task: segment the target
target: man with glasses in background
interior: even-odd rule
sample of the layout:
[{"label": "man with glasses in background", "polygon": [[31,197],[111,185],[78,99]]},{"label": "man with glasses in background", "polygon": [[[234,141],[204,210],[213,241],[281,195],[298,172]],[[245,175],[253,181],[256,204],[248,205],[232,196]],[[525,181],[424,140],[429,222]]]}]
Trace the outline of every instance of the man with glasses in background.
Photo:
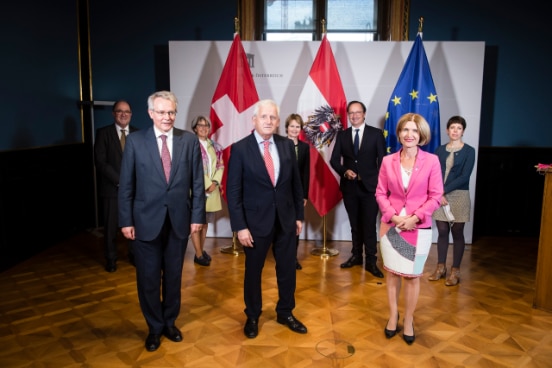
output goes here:
[{"label": "man with glasses in background", "polygon": [[183,341],[182,334],[175,324],[180,312],[182,269],[189,236],[200,231],[206,221],[203,167],[199,140],[194,134],[174,127],[177,110],[177,98],[171,91],[158,91],[148,97],[148,112],[154,126],[134,133],[128,137],[123,157],[119,187],[119,222],[123,235],[132,242],[135,257],[138,297],[141,309],[149,329],[145,344],[146,351],[154,351],[159,348],[162,335],[175,342]]},{"label": "man with glasses in background", "polygon": [[380,164],[385,154],[385,141],[382,130],[365,124],[366,108],[362,102],[356,101],[350,101],[347,106],[348,118],[351,125],[347,130],[339,131],[331,157],[330,164],[340,177],[340,189],[342,193],[344,205],[348,215],[351,229],[352,241],[352,255],[347,261],[341,264],[341,268],[350,268],[356,265],[363,265],[363,247],[365,252],[364,269],[377,278],[384,278],[383,273],[377,268],[377,241],[376,224],[378,209],[375,194]]},{"label": "man with glasses in background", "polygon": [[[130,104],[124,100],[120,100],[115,102],[112,108],[112,114],[114,119],[114,123],[98,129],[96,133],[94,149],[95,163],[98,176],[98,193],[102,200],[101,202],[103,213],[104,240],[105,270],[108,272],[115,272],[117,268],[117,256],[118,252],[116,243],[118,227],[118,194],[119,178],[124,147],[126,140],[128,134],[138,129],[130,125],[132,114],[132,110]],[[129,243],[128,250],[129,261],[134,264],[132,249]]]}]

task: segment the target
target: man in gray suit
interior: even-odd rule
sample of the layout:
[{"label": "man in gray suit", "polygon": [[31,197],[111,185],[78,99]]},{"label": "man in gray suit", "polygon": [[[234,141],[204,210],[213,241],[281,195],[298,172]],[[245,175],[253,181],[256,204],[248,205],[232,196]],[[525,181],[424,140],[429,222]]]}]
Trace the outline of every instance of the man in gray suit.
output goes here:
[{"label": "man in gray suit", "polygon": [[189,235],[200,230],[206,221],[203,167],[198,139],[193,133],[174,128],[177,106],[176,96],[170,91],[159,91],[148,97],[148,112],[154,126],[129,135],[124,152],[119,183],[119,222],[124,236],[133,241],[136,267],[138,296],[141,309],[150,330],[144,345],[149,352],[159,349],[161,334],[175,342],[182,342],[182,334],[174,324],[180,312],[182,268]]}]

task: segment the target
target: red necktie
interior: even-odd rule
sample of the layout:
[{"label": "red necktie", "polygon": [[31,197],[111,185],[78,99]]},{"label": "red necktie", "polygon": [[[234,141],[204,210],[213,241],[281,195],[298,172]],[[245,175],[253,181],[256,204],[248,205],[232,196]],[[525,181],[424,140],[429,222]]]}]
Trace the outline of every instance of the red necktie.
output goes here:
[{"label": "red necktie", "polygon": [[167,140],[167,136],[165,135],[161,135],[160,137],[162,140],[161,158],[166,179],[167,183],[169,181],[171,168],[171,159],[166,140]]},{"label": "red necktie", "polygon": [[269,151],[269,147],[270,141],[264,141],[264,159],[267,170],[273,185],[275,185],[275,177],[274,166],[272,158]]}]

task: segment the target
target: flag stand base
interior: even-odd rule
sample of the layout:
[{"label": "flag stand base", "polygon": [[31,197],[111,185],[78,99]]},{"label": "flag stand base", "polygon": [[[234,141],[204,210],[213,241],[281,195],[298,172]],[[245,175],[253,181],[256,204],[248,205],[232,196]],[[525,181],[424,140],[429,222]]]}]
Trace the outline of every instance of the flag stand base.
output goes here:
[{"label": "flag stand base", "polygon": [[338,250],[326,248],[325,246],[322,248],[315,248],[311,250],[311,254],[316,256],[320,256],[322,258],[328,258],[332,256],[335,256],[339,254]]},{"label": "flag stand base", "polygon": [[240,253],[244,253],[243,248],[243,246],[237,244],[236,234],[234,232],[233,234],[232,245],[230,246],[224,247],[220,249],[221,254],[222,253],[236,255],[236,256],[240,254]]},{"label": "flag stand base", "polygon": [[339,250],[327,248],[326,243],[326,217],[324,214],[323,219],[323,247],[321,248],[315,248],[311,250],[311,254],[316,256],[320,256],[322,258],[328,258],[332,256],[335,256],[339,254]]}]

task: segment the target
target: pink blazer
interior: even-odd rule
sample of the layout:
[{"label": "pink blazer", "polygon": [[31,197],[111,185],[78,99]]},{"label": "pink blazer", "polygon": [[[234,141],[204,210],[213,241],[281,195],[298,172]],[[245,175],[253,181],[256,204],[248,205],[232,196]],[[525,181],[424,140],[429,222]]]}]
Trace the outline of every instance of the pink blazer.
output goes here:
[{"label": "pink blazer", "polygon": [[420,219],[417,228],[427,228],[432,226],[432,214],[440,205],[440,199],[444,191],[440,163],[436,155],[418,149],[415,165],[407,189],[403,186],[400,163],[400,151],[384,157],[380,169],[375,196],[380,209],[382,222],[389,223],[393,215],[398,215],[404,206],[408,215],[414,214]]}]

